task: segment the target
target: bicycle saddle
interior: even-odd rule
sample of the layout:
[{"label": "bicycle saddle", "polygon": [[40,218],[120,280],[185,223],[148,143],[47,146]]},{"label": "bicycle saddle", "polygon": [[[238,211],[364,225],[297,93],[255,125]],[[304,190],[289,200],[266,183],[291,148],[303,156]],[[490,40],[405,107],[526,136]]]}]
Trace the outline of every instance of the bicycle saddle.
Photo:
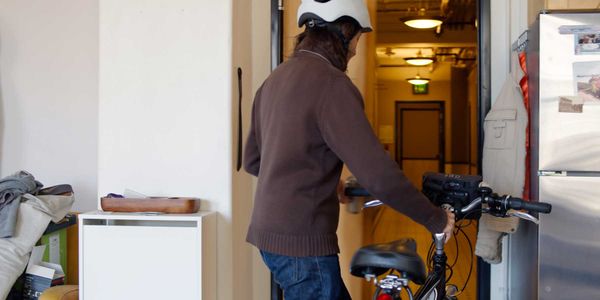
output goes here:
[{"label": "bicycle saddle", "polygon": [[416,243],[414,239],[410,238],[405,238],[388,243],[377,244],[366,246],[358,250],[354,255],[351,262],[350,270],[352,275],[359,277],[363,277],[367,274],[372,274],[378,276],[386,272],[391,269],[406,273],[409,279],[418,284],[423,284],[426,278],[426,274],[424,262],[416,252]]}]

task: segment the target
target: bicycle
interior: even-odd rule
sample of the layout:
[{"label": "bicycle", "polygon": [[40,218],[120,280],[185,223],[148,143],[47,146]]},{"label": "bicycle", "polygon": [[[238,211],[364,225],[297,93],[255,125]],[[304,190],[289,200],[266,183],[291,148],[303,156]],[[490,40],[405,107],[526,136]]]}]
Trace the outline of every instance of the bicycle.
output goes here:
[{"label": "bicycle", "polygon": [[[446,283],[447,258],[444,250],[445,238],[443,234],[434,234],[427,261],[431,266],[430,271],[426,273],[424,261],[416,252],[416,242],[410,238],[405,238],[387,243],[371,245],[360,248],[354,255],[351,262],[350,271],[352,275],[365,278],[376,286],[376,290],[373,296],[373,300],[400,300],[403,289],[411,300],[456,300],[459,292],[457,287]],[[540,221],[530,213],[550,213],[552,209],[551,204],[539,202],[528,202],[521,199],[507,195],[500,196],[494,193],[490,187],[482,186],[482,180],[480,176],[445,174],[428,172],[423,177],[423,194],[435,205],[454,212],[457,221],[468,219],[479,219],[482,213],[487,213],[497,217],[503,217],[514,216],[536,223]],[[348,181],[343,192],[350,197],[370,197],[369,193],[356,182]],[[375,207],[383,204],[380,200],[371,200],[364,203],[363,208]],[[409,285],[410,280],[420,286],[414,295]],[[378,279],[382,275],[386,274],[384,278]]]}]

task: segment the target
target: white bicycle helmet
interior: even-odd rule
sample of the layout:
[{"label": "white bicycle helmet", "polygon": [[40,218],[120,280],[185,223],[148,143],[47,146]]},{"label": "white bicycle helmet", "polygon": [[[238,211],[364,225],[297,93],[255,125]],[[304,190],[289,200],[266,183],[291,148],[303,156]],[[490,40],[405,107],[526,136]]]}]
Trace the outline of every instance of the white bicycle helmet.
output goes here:
[{"label": "white bicycle helmet", "polygon": [[302,0],[301,4],[298,10],[297,16],[298,20],[298,26],[300,27],[310,20],[321,20],[327,22],[333,22],[340,18],[345,16],[353,19],[360,25],[362,32],[368,32],[372,31],[368,9],[363,0]]}]

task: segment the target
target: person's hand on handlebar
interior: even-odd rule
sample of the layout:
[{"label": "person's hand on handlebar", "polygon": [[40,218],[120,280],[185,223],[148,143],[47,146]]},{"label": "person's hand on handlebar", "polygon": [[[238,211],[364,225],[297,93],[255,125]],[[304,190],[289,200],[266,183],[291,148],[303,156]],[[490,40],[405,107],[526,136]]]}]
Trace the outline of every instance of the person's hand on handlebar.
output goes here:
[{"label": "person's hand on handlebar", "polygon": [[445,235],[445,242],[447,243],[452,236],[455,223],[455,214],[447,210],[445,210],[447,217],[447,222],[446,226],[443,231],[443,232]]}]

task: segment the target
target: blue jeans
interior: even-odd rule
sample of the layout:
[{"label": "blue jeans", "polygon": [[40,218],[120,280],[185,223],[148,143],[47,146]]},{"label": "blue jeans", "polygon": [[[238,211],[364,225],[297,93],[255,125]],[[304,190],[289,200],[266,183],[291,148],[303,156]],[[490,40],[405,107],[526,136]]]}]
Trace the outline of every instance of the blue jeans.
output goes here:
[{"label": "blue jeans", "polygon": [[272,273],[276,282],[280,285],[284,292],[284,296],[285,300],[305,299],[328,300],[346,300],[351,298],[342,280],[340,272],[339,260],[337,255],[323,256],[299,257],[294,257],[275,254],[263,251],[260,252],[265,263]]}]

